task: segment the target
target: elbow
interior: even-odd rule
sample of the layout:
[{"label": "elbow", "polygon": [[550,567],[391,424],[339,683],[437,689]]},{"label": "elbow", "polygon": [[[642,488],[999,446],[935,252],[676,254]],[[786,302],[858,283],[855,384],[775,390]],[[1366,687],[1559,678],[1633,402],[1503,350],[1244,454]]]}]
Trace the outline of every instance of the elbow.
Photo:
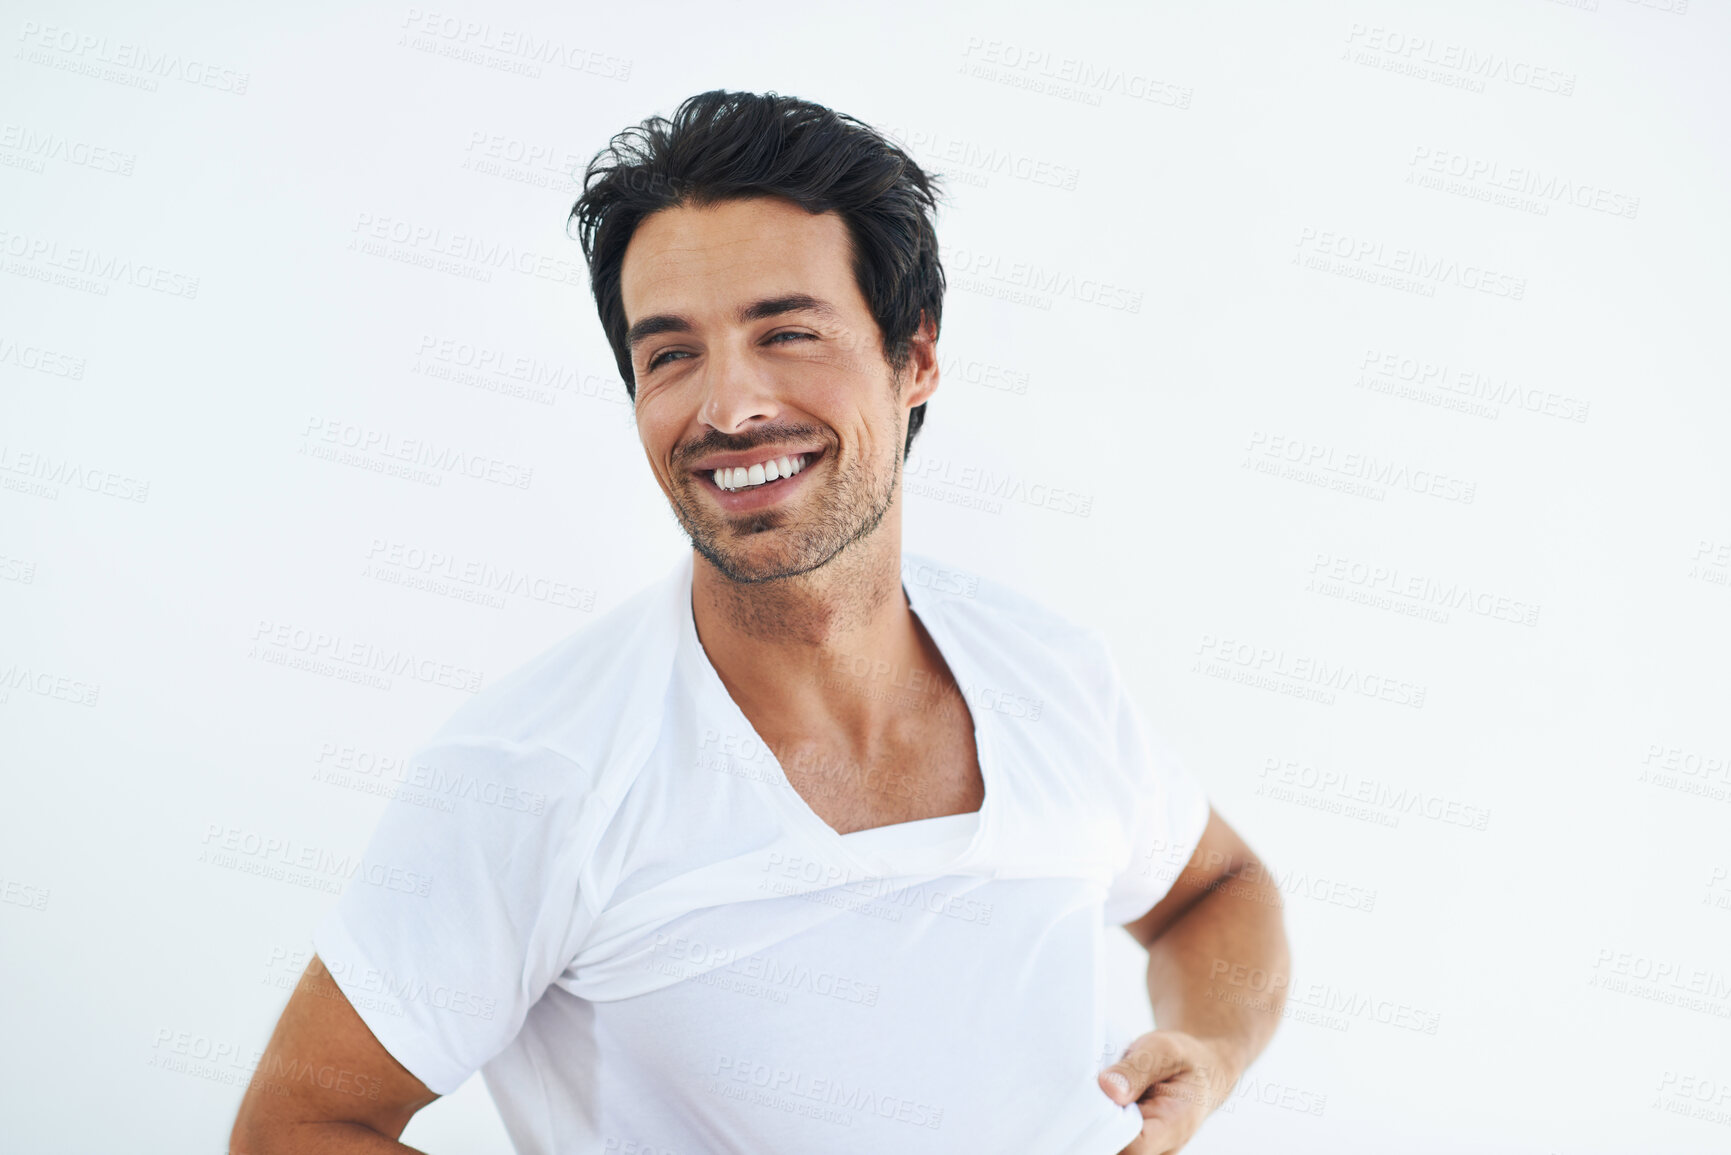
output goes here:
[{"label": "elbow", "polygon": [[258,1127],[249,1108],[251,1094],[249,1090],[248,1097],[244,1099],[230,1132],[227,1150],[230,1155],[272,1155],[265,1142],[263,1130]]},{"label": "elbow", "polygon": [[259,1089],[255,1086],[248,1088],[230,1132],[227,1149],[230,1155],[280,1155],[287,1150],[282,1141],[285,1128],[281,1120],[271,1117],[270,1112],[259,1101]]}]

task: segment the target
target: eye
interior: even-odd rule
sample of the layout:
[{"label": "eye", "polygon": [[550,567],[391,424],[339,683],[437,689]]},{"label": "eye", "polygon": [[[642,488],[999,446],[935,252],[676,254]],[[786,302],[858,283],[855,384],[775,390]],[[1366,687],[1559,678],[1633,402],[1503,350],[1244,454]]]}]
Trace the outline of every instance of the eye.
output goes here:
[{"label": "eye", "polygon": [[771,336],[766,343],[778,342],[782,338],[809,339],[814,340],[818,339],[817,335],[812,333],[801,331],[782,331]]},{"label": "eye", "polygon": [[685,356],[689,355],[683,350],[665,350],[655,355],[648,361],[646,369],[651,371],[657,368],[666,358],[676,356]]}]

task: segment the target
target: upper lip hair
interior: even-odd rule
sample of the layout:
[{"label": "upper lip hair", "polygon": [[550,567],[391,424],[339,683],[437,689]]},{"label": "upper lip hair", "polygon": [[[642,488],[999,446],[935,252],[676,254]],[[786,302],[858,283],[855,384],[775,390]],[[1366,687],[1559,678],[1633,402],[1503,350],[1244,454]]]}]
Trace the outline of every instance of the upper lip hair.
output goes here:
[{"label": "upper lip hair", "polygon": [[814,456],[821,451],[821,447],[816,449],[762,449],[710,457],[691,467],[693,472],[708,472],[716,469],[745,467],[785,457],[789,459],[803,455]]}]

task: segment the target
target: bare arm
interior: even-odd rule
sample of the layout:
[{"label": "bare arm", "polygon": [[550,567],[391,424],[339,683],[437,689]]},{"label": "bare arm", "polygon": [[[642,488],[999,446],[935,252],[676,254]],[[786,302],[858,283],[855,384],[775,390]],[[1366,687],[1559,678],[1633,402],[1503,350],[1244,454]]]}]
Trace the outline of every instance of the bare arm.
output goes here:
[{"label": "bare arm", "polygon": [[1146,914],[1125,927],[1148,951],[1147,986],[1157,1029],[1136,1040],[1121,1059],[1101,1075],[1101,1087],[1119,1103],[1140,1101],[1146,1121],[1143,1136],[1127,1150],[1133,1154],[1179,1150],[1272,1038],[1286,995],[1291,967],[1279,889],[1248,845],[1212,810],[1198,847],[1169,893]]},{"label": "bare arm", "polygon": [[[1125,927],[1149,951],[1148,988],[1157,1026],[1215,1041],[1237,1076],[1262,1051],[1273,1034],[1285,999],[1290,956],[1282,918],[1282,899],[1265,866],[1241,837],[1213,811],[1195,853],[1167,896],[1141,918]],[[1252,986],[1235,978],[1257,970],[1270,978],[1254,986],[1268,991],[1270,1000],[1252,1004],[1230,996],[1247,994]]]},{"label": "bare arm", "polygon": [[350,1004],[321,961],[315,954],[282,1014],[244,1096],[230,1138],[230,1155],[404,1155],[415,1150],[396,1141],[414,1114],[438,1097],[388,1053]]}]

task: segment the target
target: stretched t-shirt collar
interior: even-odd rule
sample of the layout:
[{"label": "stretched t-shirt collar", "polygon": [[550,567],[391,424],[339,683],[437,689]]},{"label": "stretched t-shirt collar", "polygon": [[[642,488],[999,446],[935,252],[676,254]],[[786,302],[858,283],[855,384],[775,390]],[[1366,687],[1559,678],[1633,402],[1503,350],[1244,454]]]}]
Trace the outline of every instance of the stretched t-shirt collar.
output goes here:
[{"label": "stretched t-shirt collar", "polygon": [[[749,780],[780,814],[790,833],[809,843],[815,852],[862,877],[978,872],[998,823],[996,816],[1009,797],[1000,779],[991,712],[970,706],[977,757],[986,793],[980,811],[891,824],[842,834],[817,815],[792,786],[778,760],[728,692],[697,636],[692,598],[695,553],[687,552],[672,587],[682,609],[678,660],[692,665],[702,697],[697,709],[722,719],[729,730],[752,737],[763,752],[772,781]],[[904,596],[933,639],[957,684],[964,688],[983,684],[976,666],[952,630],[941,599],[916,582],[911,589],[903,583]]]}]

